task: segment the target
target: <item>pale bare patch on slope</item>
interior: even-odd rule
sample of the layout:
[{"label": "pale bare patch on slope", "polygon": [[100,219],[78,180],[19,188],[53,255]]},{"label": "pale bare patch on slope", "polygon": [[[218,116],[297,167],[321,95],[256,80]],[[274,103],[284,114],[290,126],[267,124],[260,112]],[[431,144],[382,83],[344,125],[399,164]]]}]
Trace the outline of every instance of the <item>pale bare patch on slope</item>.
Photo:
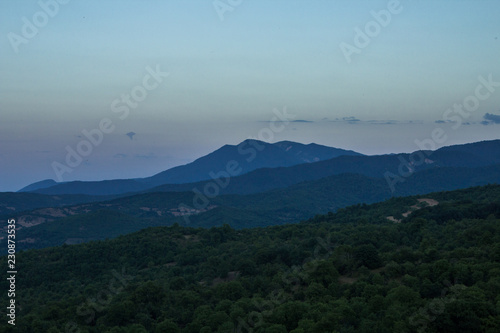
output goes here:
[{"label": "pale bare patch on slope", "polygon": [[[427,198],[420,198],[422,199],[417,199],[418,203],[418,204],[412,206],[409,208],[411,209],[401,215],[405,218],[412,214],[413,212],[422,208],[422,203],[425,203],[426,206],[432,207],[438,205],[439,203],[438,201],[433,199]],[[386,218],[390,221],[396,223],[401,223],[401,220],[397,219],[393,216],[387,216]]]}]

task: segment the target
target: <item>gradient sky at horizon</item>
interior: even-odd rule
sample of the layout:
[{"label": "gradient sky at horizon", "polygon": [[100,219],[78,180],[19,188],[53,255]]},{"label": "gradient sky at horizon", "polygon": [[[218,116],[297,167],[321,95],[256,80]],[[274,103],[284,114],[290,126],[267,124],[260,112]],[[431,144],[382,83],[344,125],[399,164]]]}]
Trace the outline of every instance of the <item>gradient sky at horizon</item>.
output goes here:
[{"label": "gradient sky at horizon", "polygon": [[[390,22],[348,63],[339,45],[343,42],[354,45],[355,27],[362,28],[373,19],[371,12],[387,9],[389,1],[265,0],[244,0],[220,18],[211,0],[168,0],[72,1],[59,5],[57,12],[38,28],[38,33],[14,50],[9,39],[10,32],[21,36],[25,18],[30,22],[42,10],[40,3],[52,3],[56,0],[0,2],[0,60],[0,191],[15,191],[33,182],[56,177],[51,164],[55,161],[64,163],[67,145],[74,148],[83,140],[82,131],[97,128],[102,118],[111,118],[114,128],[82,163],[64,176],[64,181],[145,177],[177,165],[185,164],[226,144],[236,144],[249,137],[256,137],[274,116],[273,110],[286,108],[296,119],[270,141],[287,140],[308,143],[312,142],[372,154],[414,151],[418,149],[414,141],[429,138],[434,128],[443,128],[449,138],[439,146],[500,138],[500,97],[500,86],[455,131],[453,123],[442,123],[444,112],[474,93],[482,77],[500,81],[500,1],[400,1],[401,13],[392,15]],[[142,83],[149,68],[170,72],[123,120],[111,108],[113,101]]]}]

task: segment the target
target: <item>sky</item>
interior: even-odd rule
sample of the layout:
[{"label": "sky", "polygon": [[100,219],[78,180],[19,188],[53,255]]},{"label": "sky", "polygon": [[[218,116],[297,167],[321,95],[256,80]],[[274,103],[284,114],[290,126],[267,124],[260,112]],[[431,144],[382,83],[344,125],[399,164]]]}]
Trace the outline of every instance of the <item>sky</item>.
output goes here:
[{"label": "sky", "polygon": [[[0,1],[0,191],[16,191],[29,184],[44,179],[63,181],[146,177],[175,166],[188,163],[226,144],[236,144],[250,137],[270,142],[285,140],[318,144],[354,150],[368,155],[415,151],[419,149],[417,142],[427,142],[432,148],[475,141],[499,139],[500,121],[500,1],[447,1],[247,0],[105,0]],[[437,139],[436,129],[445,134]]]}]

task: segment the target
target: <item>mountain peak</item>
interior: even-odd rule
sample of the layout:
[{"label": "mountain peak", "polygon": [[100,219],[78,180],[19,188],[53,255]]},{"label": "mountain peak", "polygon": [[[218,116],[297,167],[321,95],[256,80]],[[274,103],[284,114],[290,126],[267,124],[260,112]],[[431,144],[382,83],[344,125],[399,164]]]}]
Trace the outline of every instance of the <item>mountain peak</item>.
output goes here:
[{"label": "mountain peak", "polygon": [[28,192],[46,188],[59,184],[57,182],[52,179],[44,179],[46,180],[39,181],[26,186],[19,190],[18,192]]}]

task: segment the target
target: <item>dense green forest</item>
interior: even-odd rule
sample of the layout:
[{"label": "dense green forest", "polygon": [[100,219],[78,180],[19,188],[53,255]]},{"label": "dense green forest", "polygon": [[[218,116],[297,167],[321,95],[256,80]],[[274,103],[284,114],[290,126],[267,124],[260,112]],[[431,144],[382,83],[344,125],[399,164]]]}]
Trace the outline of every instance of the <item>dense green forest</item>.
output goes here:
[{"label": "dense green forest", "polygon": [[[103,195],[122,194],[139,191],[154,192],[190,191],[195,187],[202,189],[214,180],[207,176],[210,172],[226,170],[229,161],[236,161],[241,170],[234,175],[226,186],[221,186],[219,194],[254,194],[275,189],[288,187],[302,182],[317,180],[326,177],[351,173],[373,178],[381,178],[384,182],[387,172],[393,177],[404,174],[411,160],[413,173],[418,174],[425,171],[430,172],[419,187],[428,189],[425,193],[441,190],[451,190],[464,187],[455,187],[459,184],[470,183],[466,187],[482,185],[498,181],[500,158],[500,140],[495,140],[443,147],[432,152],[426,151],[417,151],[410,154],[406,153],[368,156],[358,155],[354,152],[343,151],[339,154],[337,149],[329,147],[319,148],[327,150],[321,153],[311,145],[304,145],[296,143],[288,143],[296,147],[286,152],[268,143],[252,140],[257,145],[262,145],[262,149],[255,150],[251,158],[234,146],[226,146],[189,164],[173,168],[149,178],[139,179],[111,180],[87,182],[69,182],[38,190],[35,192],[54,195],[75,194]],[[400,190],[401,181],[397,181],[393,189],[400,195],[405,195],[405,190]],[[443,189],[427,187],[433,186],[454,185]],[[461,177],[454,177],[450,173],[460,173]],[[245,141],[240,144],[243,148],[249,143]],[[318,161],[304,164],[305,160]],[[490,170],[484,170],[485,167],[494,167]],[[297,157],[303,160],[298,164]],[[160,181],[159,187],[153,184]],[[218,175],[222,178],[227,176]]]},{"label": "dense green forest", "polygon": [[[23,225],[30,222],[34,225],[19,230],[18,235],[21,239],[27,239],[31,241],[17,244],[19,249],[28,249],[79,243],[94,240],[104,240],[140,230],[146,227],[169,226],[178,223],[185,226],[206,228],[217,227],[227,224],[236,229],[259,227],[296,223],[317,214],[325,214],[353,204],[379,202],[394,196],[413,195],[438,191],[452,190],[491,183],[500,180],[500,165],[479,168],[440,168],[422,171],[411,176],[397,186],[398,192],[392,193],[385,179],[371,178],[357,174],[345,174],[326,177],[319,180],[302,182],[285,188],[271,190],[263,193],[243,195],[222,195],[211,198],[199,196],[193,192],[160,192],[136,194],[110,200],[52,208],[44,208],[2,216],[4,219],[15,218]],[[0,240],[0,254],[6,253],[5,239]],[[183,207],[195,213],[184,214]],[[22,195],[34,195],[31,193],[22,193]]]},{"label": "dense green forest", "polygon": [[[178,226],[150,228],[110,240],[27,251],[17,254],[16,304],[18,304],[15,329],[2,320],[0,332],[115,332],[180,332],[184,333],[237,332],[272,333],[395,332],[500,332],[500,186],[490,185],[451,192],[434,193],[428,196],[395,198],[377,204],[352,206],[296,224],[237,230],[227,225],[208,229]],[[432,207],[416,199],[433,198],[437,204]],[[8,282],[2,278],[0,288],[8,291]],[[2,304],[7,304],[7,293],[2,293]],[[1,257],[1,266],[6,267],[7,257]]]},{"label": "dense green forest", "polygon": [[56,196],[57,195],[47,195],[32,193],[0,192],[0,216],[5,215],[6,217],[19,212],[45,207],[62,207],[62,206],[100,201],[109,200],[119,196],[102,196],[78,195],[80,194],[72,195],[72,194]]}]

